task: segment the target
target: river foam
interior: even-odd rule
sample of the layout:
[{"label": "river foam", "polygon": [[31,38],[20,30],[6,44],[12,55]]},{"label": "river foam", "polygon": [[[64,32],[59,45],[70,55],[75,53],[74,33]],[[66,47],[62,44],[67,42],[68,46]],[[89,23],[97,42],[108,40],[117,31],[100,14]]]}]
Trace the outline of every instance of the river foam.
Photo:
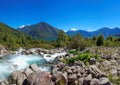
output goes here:
[{"label": "river foam", "polygon": [[[51,55],[49,54],[45,54],[45,55],[46,56],[42,57],[39,55],[35,54],[27,55],[23,55],[19,53],[11,55],[3,56],[1,60],[0,61],[0,81],[3,81],[7,79],[13,71],[20,70],[24,69],[25,68],[34,63],[35,63],[39,66],[42,71],[50,71],[50,65],[49,67],[48,62],[52,62],[57,56],[64,55],[67,53],[65,52],[61,53],[56,53]],[[48,55],[50,55],[49,58]],[[21,50],[20,51],[21,53]]]},{"label": "river foam", "polygon": [[[2,60],[0,60],[0,70],[1,68],[0,73],[0,81],[6,80],[9,75],[14,71],[16,70],[20,70],[23,69],[32,64],[35,63],[40,66],[44,65],[46,62],[46,60],[39,55],[25,55],[16,54],[12,55],[4,56]],[[50,67],[43,67],[45,68],[39,67],[44,71],[48,71],[48,68]]]}]

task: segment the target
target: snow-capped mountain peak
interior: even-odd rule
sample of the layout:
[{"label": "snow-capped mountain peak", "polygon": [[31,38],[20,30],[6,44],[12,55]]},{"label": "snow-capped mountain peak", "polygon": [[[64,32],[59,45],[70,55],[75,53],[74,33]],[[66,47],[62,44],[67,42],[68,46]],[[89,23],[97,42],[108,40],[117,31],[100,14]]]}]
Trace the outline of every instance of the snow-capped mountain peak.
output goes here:
[{"label": "snow-capped mountain peak", "polygon": [[27,25],[22,25],[18,27],[21,29],[23,28]]},{"label": "snow-capped mountain peak", "polygon": [[75,28],[71,28],[70,31],[77,31],[77,29]]}]

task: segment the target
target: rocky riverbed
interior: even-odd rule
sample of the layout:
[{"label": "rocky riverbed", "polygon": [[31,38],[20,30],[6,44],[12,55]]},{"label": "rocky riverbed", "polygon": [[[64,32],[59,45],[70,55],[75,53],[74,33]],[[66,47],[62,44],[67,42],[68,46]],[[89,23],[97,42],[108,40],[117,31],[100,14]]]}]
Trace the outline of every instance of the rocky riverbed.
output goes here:
[{"label": "rocky riverbed", "polygon": [[[41,71],[41,69],[35,64],[33,64],[29,66],[22,70],[14,71],[11,75],[7,81],[4,81],[0,83],[0,85],[120,85],[120,47],[91,47],[87,48],[83,51],[77,51],[77,54],[75,53],[72,53],[68,52],[67,54],[56,56],[58,57],[53,57],[51,61],[52,65],[53,63],[51,72],[47,72]],[[52,56],[50,55],[56,53],[60,53],[64,51],[64,49],[52,49],[51,51],[49,50],[38,48],[33,48],[31,49],[22,51],[22,53],[27,55],[32,54],[39,54],[43,56],[45,56],[49,58]],[[70,63],[65,62],[65,59],[74,59],[77,55],[78,54],[81,54],[85,52],[85,51],[89,51],[92,56],[97,54],[99,58],[93,57],[89,57],[88,61],[87,62],[83,60],[74,60],[74,62]]]}]

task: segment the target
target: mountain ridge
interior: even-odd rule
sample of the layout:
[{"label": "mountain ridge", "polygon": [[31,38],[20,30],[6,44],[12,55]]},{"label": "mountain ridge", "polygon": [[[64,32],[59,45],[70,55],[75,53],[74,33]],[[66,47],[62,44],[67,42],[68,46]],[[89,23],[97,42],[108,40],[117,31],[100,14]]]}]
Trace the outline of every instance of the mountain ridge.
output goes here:
[{"label": "mountain ridge", "polygon": [[52,26],[45,22],[39,22],[39,23],[28,26],[23,27],[22,29],[20,28],[16,29],[19,30],[21,32],[22,32],[31,36],[35,39],[39,39],[48,40],[56,40],[58,36],[59,29],[56,28]]},{"label": "mountain ridge", "polygon": [[70,30],[66,32],[68,35],[72,36],[78,33],[79,33],[84,37],[89,37],[98,36],[102,34],[105,38],[109,36],[113,36],[120,33],[120,28],[118,27],[112,28],[112,29],[108,27],[103,27],[95,31],[90,32],[83,30],[70,31]]}]

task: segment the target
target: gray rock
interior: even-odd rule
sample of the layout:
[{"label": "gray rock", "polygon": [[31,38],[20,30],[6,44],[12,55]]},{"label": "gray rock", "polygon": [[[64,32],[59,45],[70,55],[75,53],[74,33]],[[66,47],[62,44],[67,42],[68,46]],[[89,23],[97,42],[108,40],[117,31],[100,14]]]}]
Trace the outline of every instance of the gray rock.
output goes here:
[{"label": "gray rock", "polygon": [[110,81],[107,79],[109,78],[103,77],[99,79],[99,85],[111,85]]},{"label": "gray rock", "polygon": [[76,68],[75,66],[71,66],[70,68],[72,71],[77,69]]},{"label": "gray rock", "polygon": [[54,49],[51,49],[49,52],[50,54],[54,54]]},{"label": "gray rock", "polygon": [[41,71],[39,67],[35,64],[31,64],[33,65],[30,65],[30,67],[33,71],[40,72]]},{"label": "gray rock", "polygon": [[77,61],[75,61],[74,64],[76,66],[84,67],[85,66],[83,62]]},{"label": "gray rock", "polygon": [[119,58],[119,54],[115,53],[111,56],[113,60],[114,59],[118,59]]},{"label": "gray rock", "polygon": [[81,78],[81,74],[79,73],[75,74],[77,75],[77,78]]},{"label": "gray rock", "polygon": [[91,65],[96,64],[96,59],[95,58],[91,58],[89,62]]},{"label": "gray rock", "polygon": [[112,64],[108,61],[106,60],[102,62],[102,65],[105,67],[110,66]]},{"label": "gray rock", "polygon": [[77,72],[80,73],[84,73],[85,71],[83,67],[79,66],[80,67],[76,67]]},{"label": "gray rock", "polygon": [[0,85],[9,85],[9,82],[7,81],[2,81],[1,83],[0,81]]},{"label": "gray rock", "polygon": [[17,85],[27,85],[27,76],[26,78],[25,74],[20,74],[22,75],[18,75],[17,78]]},{"label": "gray rock", "polygon": [[46,72],[34,72],[28,76],[28,85],[53,85],[53,82],[51,80],[50,74],[49,74]]},{"label": "gray rock", "polygon": [[0,85],[8,85],[4,83],[6,82],[0,82]]},{"label": "gray rock", "polygon": [[54,74],[58,73],[59,68],[55,68],[52,70],[52,74]]},{"label": "gray rock", "polygon": [[59,69],[63,69],[65,66],[65,64],[61,62],[59,62],[57,66],[58,66]]},{"label": "gray rock", "polygon": [[90,85],[99,85],[99,80],[95,78],[91,80],[93,81],[90,82]]},{"label": "gray rock", "polygon": [[24,72],[27,77],[28,77],[29,73],[30,74],[34,72],[29,68],[27,68],[29,67],[25,68]]},{"label": "gray rock", "polygon": [[118,71],[117,73],[117,69],[113,69],[109,72],[111,73],[113,77],[117,77]]},{"label": "gray rock", "polygon": [[46,57],[50,57],[52,56],[48,54]]},{"label": "gray rock", "polygon": [[111,64],[114,65],[119,65],[117,61],[115,60],[110,60]]},{"label": "gray rock", "polygon": [[94,65],[91,65],[88,70],[88,73],[92,74],[92,77],[95,78],[106,77],[106,74],[99,69]]},{"label": "gray rock", "polygon": [[78,85],[84,85],[84,79],[83,78],[79,78],[78,81]]},{"label": "gray rock", "polygon": [[4,84],[9,85],[9,82],[7,80],[3,82],[6,83]]},{"label": "gray rock", "polygon": [[39,52],[39,53],[43,58],[45,54],[43,52]]},{"label": "gray rock", "polygon": [[31,54],[30,53],[30,51],[26,50],[25,53],[27,55]]},{"label": "gray rock", "polygon": [[5,55],[9,54],[9,53],[0,43],[0,55]]},{"label": "gray rock", "polygon": [[117,70],[117,75],[120,76],[120,67],[118,67]]},{"label": "gray rock", "polygon": [[68,75],[68,82],[71,83],[75,83],[75,81],[77,78],[76,74],[70,74],[72,75]]},{"label": "gray rock", "polygon": [[60,80],[62,81],[64,85],[67,85],[68,83],[67,77],[66,74],[61,74],[62,79]]},{"label": "gray rock", "polygon": [[61,83],[64,85],[68,85],[67,74],[59,72],[55,74],[53,74],[52,79],[55,83],[55,85],[61,85]]},{"label": "gray rock", "polygon": [[14,71],[9,78],[10,79],[8,79],[11,84],[15,84],[18,76],[22,74],[22,72],[20,71]]},{"label": "gray rock", "polygon": [[53,61],[54,66],[55,65],[59,63],[60,62],[58,57],[56,57]]},{"label": "gray rock", "polygon": [[73,73],[71,69],[68,69],[67,72],[68,76],[69,75]]},{"label": "gray rock", "polygon": [[86,77],[84,77],[84,85],[90,85],[90,83],[92,80],[92,75],[90,74]]}]

